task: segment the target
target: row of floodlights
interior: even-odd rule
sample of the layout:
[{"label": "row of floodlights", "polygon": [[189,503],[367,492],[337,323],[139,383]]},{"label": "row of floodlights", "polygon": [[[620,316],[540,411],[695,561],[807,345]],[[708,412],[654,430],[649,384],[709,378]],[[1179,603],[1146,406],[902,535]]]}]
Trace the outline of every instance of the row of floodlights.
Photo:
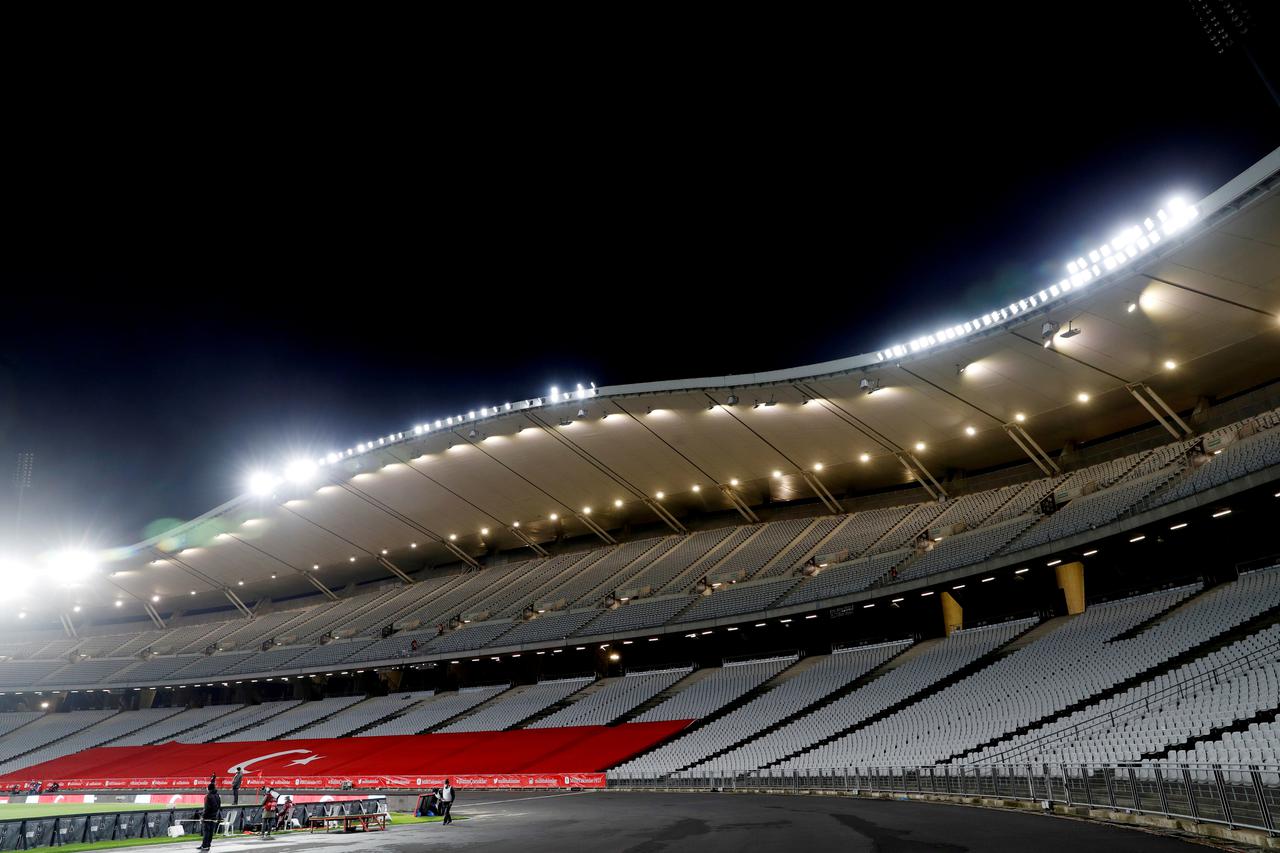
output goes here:
[{"label": "row of floodlights", "polygon": [[1179,198],[1170,199],[1167,212],[1164,208],[1157,211],[1155,219],[1145,218],[1143,225],[1125,228],[1110,241],[1067,263],[1067,277],[1005,307],[996,309],[972,320],[919,337],[905,343],[891,346],[877,353],[877,360],[881,362],[926,350],[936,345],[956,340],[1001,323],[1062,297],[1123,266],[1151,249],[1163,239],[1180,231],[1198,216],[1198,209]]},{"label": "row of floodlights", "polygon": [[415,425],[409,432],[399,432],[358,444],[343,451],[332,451],[319,459],[296,458],[285,465],[282,474],[258,470],[249,476],[248,485],[250,493],[261,496],[269,495],[285,481],[301,484],[311,480],[319,468],[337,463],[341,460],[401,441],[410,436],[423,436],[435,430],[446,429],[520,409],[534,408],[567,401],[589,399],[597,394],[596,384],[592,382],[585,386],[579,382],[573,391],[561,392],[557,386],[552,386],[547,396],[529,399],[517,404],[508,402],[501,405],[487,406],[461,414]]}]

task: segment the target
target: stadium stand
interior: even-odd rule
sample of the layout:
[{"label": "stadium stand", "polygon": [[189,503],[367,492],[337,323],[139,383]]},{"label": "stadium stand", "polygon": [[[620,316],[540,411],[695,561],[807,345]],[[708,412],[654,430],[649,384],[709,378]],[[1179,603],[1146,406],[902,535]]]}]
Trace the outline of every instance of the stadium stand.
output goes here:
[{"label": "stadium stand", "polygon": [[[1280,416],[1270,410],[1210,431],[1202,439],[1178,440],[1083,467],[1071,473],[973,492],[953,499],[875,508],[843,515],[793,519],[647,539],[554,557],[510,562],[477,572],[441,574],[410,586],[379,586],[335,603],[306,595],[295,608],[264,613],[246,621],[196,622],[158,631],[154,625],[88,627],[80,640],[41,630],[0,640],[0,689],[92,687],[99,684],[150,685],[279,672],[321,671],[334,666],[479,651],[496,645],[527,646],[741,616],[771,608],[804,605],[975,566],[994,556],[1011,555],[1200,493],[1280,463]],[[717,588],[705,599],[684,594],[703,576]],[[927,538],[939,539],[931,549],[916,553],[906,547]],[[385,639],[373,636],[392,623],[404,629]],[[1047,516],[1042,514],[1042,499],[1052,493],[1058,498]]]},{"label": "stadium stand", "polygon": [[797,660],[796,655],[769,659],[729,663],[718,669],[707,671],[705,676],[655,707],[645,711],[634,719],[635,723],[668,720],[687,720],[705,717],[760,686]]},{"label": "stadium stand", "polygon": [[249,740],[269,740],[286,736],[290,733],[306,727],[340,712],[363,700],[365,696],[349,696],[316,700],[295,705],[256,723],[249,727],[223,736],[216,740],[223,742]]},{"label": "stadium stand", "polygon": [[629,673],[621,679],[609,679],[601,683],[599,689],[542,719],[532,723],[529,728],[551,728],[565,726],[584,726],[607,725],[649,700],[691,672],[692,668],[677,668],[655,671]]},{"label": "stadium stand", "polygon": [[513,688],[485,706],[437,730],[441,733],[500,731],[511,728],[556,703],[563,700],[592,682],[595,677],[542,681],[537,684]]},{"label": "stadium stand", "polygon": [[426,732],[452,719],[489,700],[508,689],[508,684],[459,689],[455,692],[432,695],[424,698],[369,729],[354,733],[358,737],[418,734]]}]

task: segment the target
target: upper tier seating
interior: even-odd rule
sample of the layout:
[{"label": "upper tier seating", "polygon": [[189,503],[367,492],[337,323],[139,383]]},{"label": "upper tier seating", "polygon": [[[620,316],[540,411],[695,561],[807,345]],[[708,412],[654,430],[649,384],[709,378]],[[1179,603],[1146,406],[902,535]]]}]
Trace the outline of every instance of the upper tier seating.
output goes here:
[{"label": "upper tier seating", "polygon": [[[42,627],[0,638],[0,689],[84,689],[104,684],[131,686],[179,685],[278,672],[312,672],[364,663],[476,652],[499,645],[569,644],[577,637],[654,629],[707,619],[748,617],[754,608],[798,606],[977,566],[994,555],[1017,555],[1280,464],[1280,415],[1272,411],[1216,429],[1201,439],[1181,440],[1061,474],[936,501],[922,501],[840,515],[790,519],[639,540],[605,548],[504,562],[476,571],[448,570],[423,574],[410,586],[393,583],[368,584],[355,594],[334,603],[317,594],[262,608],[252,618],[180,617],[166,630],[144,622],[82,626],[78,639]],[[910,548],[933,530],[942,539],[933,550],[916,555]],[[1041,516],[1040,500],[1052,492],[1067,502],[1049,515]],[[702,577],[720,587],[707,599],[689,595]],[[825,571],[798,573],[802,564],[828,562]],[[1192,459],[1192,449],[1202,444],[1217,455]],[[402,630],[387,639],[376,636],[388,624]],[[632,599],[609,611],[613,595]],[[771,579],[778,584],[742,585]],[[922,493],[905,492],[904,502]],[[464,616],[469,623],[450,630]],[[520,618],[537,610],[538,619]]]},{"label": "upper tier seating", "polygon": [[441,733],[505,730],[559,702],[591,683],[594,678],[580,678],[541,682],[537,684],[513,688],[485,707],[440,729]]}]

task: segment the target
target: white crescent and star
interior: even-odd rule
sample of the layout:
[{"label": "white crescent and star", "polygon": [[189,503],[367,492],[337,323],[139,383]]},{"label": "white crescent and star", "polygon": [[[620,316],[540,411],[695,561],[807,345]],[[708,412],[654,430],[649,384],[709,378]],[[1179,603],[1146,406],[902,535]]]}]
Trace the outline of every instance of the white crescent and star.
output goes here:
[{"label": "white crescent and star", "polygon": [[226,772],[233,775],[238,769],[247,771],[254,764],[272,759],[295,754],[307,757],[291,760],[287,766],[305,766],[316,760],[325,757],[306,749],[292,749],[259,756],[246,761],[233,764]]}]

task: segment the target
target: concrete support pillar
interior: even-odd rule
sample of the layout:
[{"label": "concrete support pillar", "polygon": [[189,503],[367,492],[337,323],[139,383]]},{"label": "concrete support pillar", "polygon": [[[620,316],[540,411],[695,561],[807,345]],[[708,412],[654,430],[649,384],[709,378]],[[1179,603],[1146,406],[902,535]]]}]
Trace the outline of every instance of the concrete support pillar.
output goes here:
[{"label": "concrete support pillar", "polygon": [[1056,566],[1055,571],[1058,588],[1063,591],[1068,613],[1074,615],[1084,612],[1085,608],[1085,590],[1083,573],[1084,565],[1079,561]]},{"label": "concrete support pillar", "polygon": [[963,628],[963,608],[949,592],[942,592],[940,597],[941,601],[945,635],[949,636],[956,630]]}]

